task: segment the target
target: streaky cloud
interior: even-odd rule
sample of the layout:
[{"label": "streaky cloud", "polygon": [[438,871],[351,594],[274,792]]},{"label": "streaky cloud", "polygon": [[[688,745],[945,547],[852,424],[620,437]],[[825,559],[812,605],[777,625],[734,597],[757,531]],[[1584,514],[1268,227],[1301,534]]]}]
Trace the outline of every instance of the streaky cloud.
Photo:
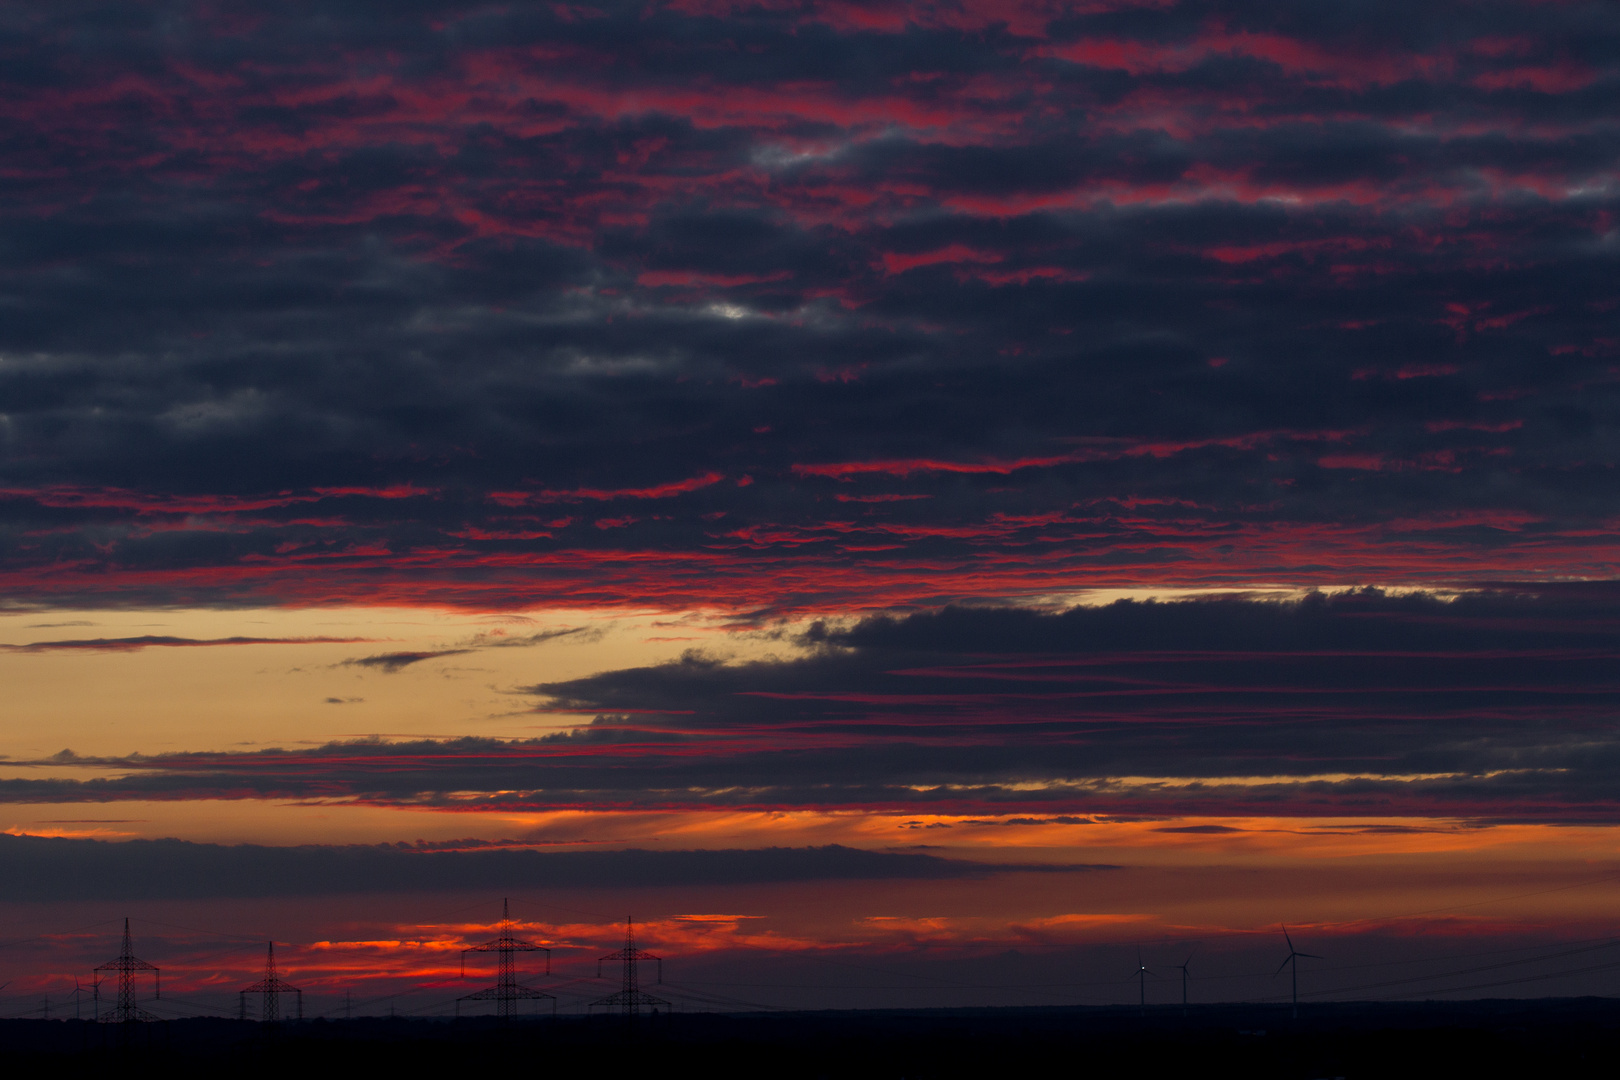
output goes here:
[{"label": "streaky cloud", "polygon": [[[909,4],[697,3],[610,6],[597,13],[421,0],[379,22],[369,7],[262,12],[250,33],[225,9],[180,2],[184,34],[115,0],[54,3],[5,30],[0,377],[0,594],[35,606],[421,605],[483,610],[559,607],[835,614],[1060,595],[1093,586],[1412,585],[1613,578],[1620,342],[1613,333],[1620,16],[1603,0],[1290,7],[1214,2]],[[76,44],[87,24],[98,28],[92,63]]]},{"label": "streaky cloud", "polygon": [[[1285,601],[1235,596],[1069,608],[958,607],[810,626],[797,657],[735,662],[692,651],[673,661],[529,687],[541,712],[595,714],[590,722],[531,739],[364,740],[307,748],[17,761],[22,774],[0,781],[0,798],[11,802],[320,798],[448,811],[732,808],[1071,815],[1285,814],[1604,822],[1620,819],[1620,745],[1608,721],[1620,703],[1620,611],[1608,582],[1588,587],[1443,596],[1364,589]],[[50,767],[65,763],[93,774],[53,777]]]},{"label": "streaky cloud", "polygon": [[350,644],[365,643],[371,638],[312,637],[270,638],[238,636],[210,639],[199,639],[159,635],[143,635],[120,638],[71,639],[14,644],[0,643],[0,651],[23,653],[65,651],[132,652],[154,647],[177,648],[223,646]]},{"label": "streaky cloud", "polygon": [[433,659],[470,653],[473,649],[460,648],[456,649],[413,651],[402,651],[340,661],[340,666],[349,666],[376,669],[388,674],[395,674],[409,666]]},{"label": "streaky cloud", "polygon": [[655,850],[543,851],[510,848],[445,850],[407,845],[282,847],[207,844],[176,840],[101,841],[0,834],[0,901],[200,899],[533,888],[634,888],[836,881],[941,880],[983,877],[1006,870],[1079,872],[1114,868],[1102,865],[1045,864],[997,866],[918,853],[876,852],[834,845],[820,847],[662,851]]}]

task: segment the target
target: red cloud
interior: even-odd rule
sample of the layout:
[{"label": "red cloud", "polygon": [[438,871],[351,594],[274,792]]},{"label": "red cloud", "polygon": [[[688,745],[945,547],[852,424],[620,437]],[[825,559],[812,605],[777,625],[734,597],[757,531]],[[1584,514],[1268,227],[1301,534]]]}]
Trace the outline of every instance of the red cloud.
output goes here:
[{"label": "red cloud", "polygon": [[644,488],[607,489],[585,488],[566,490],[510,491],[488,492],[486,498],[506,506],[517,506],[533,502],[604,501],[620,499],[658,499],[671,498],[716,484],[725,478],[720,472],[710,472],[699,476]]}]

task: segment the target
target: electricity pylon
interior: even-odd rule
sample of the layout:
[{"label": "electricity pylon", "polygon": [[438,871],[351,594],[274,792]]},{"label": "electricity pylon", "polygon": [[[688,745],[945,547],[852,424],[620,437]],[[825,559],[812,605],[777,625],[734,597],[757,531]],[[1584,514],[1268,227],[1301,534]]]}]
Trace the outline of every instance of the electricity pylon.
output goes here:
[{"label": "electricity pylon", "polygon": [[159,968],[133,955],[129,920],[125,917],[121,956],[95,968],[95,972],[117,972],[119,980],[118,1003],[110,1019],[122,1023],[156,1020],[158,1017],[139,1008],[135,982],[136,972],[151,971],[154,977],[154,998],[161,998],[161,989]]},{"label": "electricity pylon", "polygon": [[482,944],[462,950],[462,978],[466,978],[465,961],[467,952],[496,952],[498,957],[497,984],[457,999],[457,1016],[462,1001],[494,1000],[497,1004],[497,1014],[503,1022],[515,1015],[517,999],[538,999],[551,1000],[554,1014],[556,998],[552,995],[520,984],[516,980],[514,954],[518,952],[542,952],[546,954],[546,974],[550,975],[550,949],[513,936],[509,911],[509,901],[503,899],[503,916],[498,937]]},{"label": "electricity pylon", "polygon": [[301,989],[287,983],[279,977],[275,963],[273,940],[267,944],[267,956],[264,978],[239,992],[239,1018],[246,1020],[246,996],[251,993],[262,995],[263,1001],[260,1020],[273,1025],[279,1021],[279,996],[289,992],[296,996],[296,1019],[303,1020]]},{"label": "electricity pylon", "polygon": [[669,1008],[670,1002],[640,991],[638,961],[653,960],[657,965],[657,983],[662,983],[661,958],[637,948],[634,941],[632,920],[627,916],[625,945],[622,949],[599,958],[597,978],[602,978],[602,965],[609,961],[620,961],[622,966],[621,991],[589,1003],[588,1008],[599,1006],[619,1009],[628,1025],[632,1024],[644,1005],[656,1014],[659,1006]]}]

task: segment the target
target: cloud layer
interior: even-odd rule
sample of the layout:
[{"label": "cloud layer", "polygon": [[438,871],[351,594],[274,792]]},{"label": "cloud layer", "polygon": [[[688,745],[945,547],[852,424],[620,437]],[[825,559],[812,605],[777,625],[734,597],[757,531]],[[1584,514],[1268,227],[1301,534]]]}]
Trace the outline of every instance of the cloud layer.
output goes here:
[{"label": "cloud layer", "polygon": [[[409,845],[275,847],[203,844],[172,840],[112,842],[0,835],[0,901],[202,899],[537,887],[560,888],[723,886],[786,882],[971,878],[994,872],[983,865],[925,854],[868,852],[841,846],[692,851],[585,851],[481,850],[475,841],[458,851],[413,850]],[[1035,867],[1039,869],[1090,870],[1098,867]]]},{"label": "cloud layer", "polygon": [[875,4],[775,0],[533,8],[433,2],[266,11],[261,4],[66,2],[4,9],[0,79],[0,590],[15,598],[90,604],[393,601],[505,606],[548,602],[827,610],[1057,591],[1094,583],[1413,582],[1613,575],[1620,249],[1615,232],[1620,16],[1605,2],[1273,5],[1156,2]]},{"label": "cloud layer", "polygon": [[597,715],[578,729],[521,742],[484,739],[343,742],[314,749],[70,759],[74,769],[103,768],[103,779],[3,779],[0,797],[18,802],[209,798],[323,798],[460,811],[728,807],[1153,815],[1205,814],[1427,816],[1501,820],[1611,821],[1620,809],[1620,738],[1614,724],[1620,702],[1620,611],[1610,588],[1567,588],[1534,594],[1478,593],[1453,599],[1363,591],[1285,603],[1238,598],[1118,604],[1058,612],[972,607],[811,627],[808,656],[730,664],[694,652],[677,661],[529,688],[543,708]]}]

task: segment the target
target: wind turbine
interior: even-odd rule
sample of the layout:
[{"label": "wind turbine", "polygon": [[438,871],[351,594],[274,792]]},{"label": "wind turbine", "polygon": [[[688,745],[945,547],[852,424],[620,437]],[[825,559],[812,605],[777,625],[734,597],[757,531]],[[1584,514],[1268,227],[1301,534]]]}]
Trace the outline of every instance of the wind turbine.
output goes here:
[{"label": "wind turbine", "polygon": [[1292,1015],[1295,1020],[1298,1016],[1297,987],[1297,959],[1302,958],[1322,959],[1324,957],[1298,952],[1293,945],[1284,925],[1282,930],[1289,947],[1289,954],[1277,970],[1276,974],[1280,974],[1284,967],[1292,967]]},{"label": "wind turbine", "polygon": [[1138,957],[1138,966],[1134,975],[1139,979],[1139,1004],[1142,1016],[1145,1017],[1145,978],[1151,973],[1143,963],[1139,945],[1137,949]]},{"label": "wind turbine", "polygon": [[1198,946],[1196,944],[1193,950],[1182,964],[1174,966],[1182,972],[1183,1008],[1183,1016],[1188,1015],[1188,981],[1190,961],[1197,951]]}]

